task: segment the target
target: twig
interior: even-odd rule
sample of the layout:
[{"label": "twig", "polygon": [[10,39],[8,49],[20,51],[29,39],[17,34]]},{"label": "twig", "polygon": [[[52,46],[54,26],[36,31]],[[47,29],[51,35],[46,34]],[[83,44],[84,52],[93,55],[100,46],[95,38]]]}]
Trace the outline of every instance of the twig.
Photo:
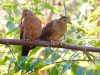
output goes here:
[{"label": "twig", "polygon": [[66,9],[65,0],[63,0],[64,8],[64,13],[66,17],[66,12],[67,10]]},{"label": "twig", "polygon": [[83,60],[79,59],[69,60],[65,60],[65,59],[61,61],[57,61],[56,63],[66,62],[71,61],[92,61],[90,60]]},{"label": "twig", "polygon": [[52,64],[54,64],[54,65],[58,71],[59,75],[62,75],[60,73],[60,69],[57,67],[56,62],[55,63],[52,57]]},{"label": "twig", "polygon": [[12,55],[16,62],[18,66],[22,69],[22,68],[18,62],[17,61],[13,53],[11,48],[10,48],[8,44],[7,45]]},{"label": "twig", "polygon": [[88,52],[87,52],[85,48],[84,52],[85,54],[88,58],[90,60],[95,64],[95,61],[90,57]]},{"label": "twig", "polygon": [[[40,67],[33,70],[33,71],[30,72],[34,72],[34,71],[38,70],[44,67],[44,66],[51,65],[51,64],[57,64],[57,63],[68,62],[68,61],[71,62],[71,61],[91,61],[91,60],[81,60],[81,59],[76,59],[76,60],[61,60],[61,61],[57,61],[53,63],[50,63],[43,66],[40,66]],[[55,67],[56,67],[56,66]],[[58,68],[57,68],[58,69]],[[59,71],[59,70],[58,71]]]},{"label": "twig", "polygon": [[8,75],[10,75],[10,71],[11,63],[10,61],[8,68]]},{"label": "twig", "polygon": [[[84,54],[85,53],[89,60],[90,60],[95,64],[96,64],[94,60],[90,57],[88,52],[87,52],[85,48]],[[100,69],[97,70],[100,71]]]}]

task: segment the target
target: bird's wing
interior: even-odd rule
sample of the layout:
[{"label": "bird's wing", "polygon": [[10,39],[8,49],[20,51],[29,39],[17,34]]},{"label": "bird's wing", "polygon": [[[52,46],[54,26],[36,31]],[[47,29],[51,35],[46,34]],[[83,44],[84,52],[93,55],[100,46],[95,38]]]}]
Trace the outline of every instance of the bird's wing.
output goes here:
[{"label": "bird's wing", "polygon": [[42,33],[39,38],[40,40],[44,40],[48,37],[52,35],[55,31],[54,26],[55,21],[54,20],[50,22],[43,28]]},{"label": "bird's wing", "polygon": [[24,25],[23,27],[22,22],[21,20],[20,27],[20,39],[23,39],[23,33]]}]

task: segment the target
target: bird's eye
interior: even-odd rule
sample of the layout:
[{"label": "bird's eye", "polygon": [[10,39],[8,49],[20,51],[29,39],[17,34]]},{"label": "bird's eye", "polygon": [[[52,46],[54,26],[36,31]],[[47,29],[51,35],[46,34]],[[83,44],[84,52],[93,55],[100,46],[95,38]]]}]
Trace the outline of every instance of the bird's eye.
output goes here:
[{"label": "bird's eye", "polygon": [[26,16],[26,13],[25,14]]},{"label": "bird's eye", "polygon": [[66,21],[65,19],[64,21]]}]

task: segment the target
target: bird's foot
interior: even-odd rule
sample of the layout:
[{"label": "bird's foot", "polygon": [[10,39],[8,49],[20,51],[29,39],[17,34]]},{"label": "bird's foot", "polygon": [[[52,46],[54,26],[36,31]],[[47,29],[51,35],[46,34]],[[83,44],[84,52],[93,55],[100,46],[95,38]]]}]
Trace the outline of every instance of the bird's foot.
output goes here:
[{"label": "bird's foot", "polygon": [[56,42],[56,43],[61,45],[61,47],[64,42],[58,41],[57,41]]},{"label": "bird's foot", "polygon": [[39,40],[31,40],[35,43]]},{"label": "bird's foot", "polygon": [[59,42],[62,47],[62,44],[65,42]]},{"label": "bird's foot", "polygon": [[53,40],[52,40],[50,41],[52,46],[53,45],[57,42]]},{"label": "bird's foot", "polygon": [[26,39],[24,38],[25,41],[32,41],[30,39]]}]

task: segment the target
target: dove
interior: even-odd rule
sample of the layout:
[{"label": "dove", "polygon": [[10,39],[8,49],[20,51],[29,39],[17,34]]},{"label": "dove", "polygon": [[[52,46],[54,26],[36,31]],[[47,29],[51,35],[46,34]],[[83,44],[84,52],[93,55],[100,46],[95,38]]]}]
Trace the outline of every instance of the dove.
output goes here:
[{"label": "dove", "polygon": [[67,26],[68,22],[70,24],[72,24],[68,18],[67,16],[63,16],[58,19],[55,19],[46,24],[46,25],[43,29],[41,34],[39,38],[39,40],[51,41],[51,44],[53,44],[53,41],[59,41],[65,34],[67,30]]},{"label": "dove", "polygon": [[[22,17],[20,25],[20,39],[23,39],[28,41],[32,41],[36,42],[38,39],[42,31],[42,27],[41,20],[37,17],[36,17],[32,11],[28,9],[24,9],[22,13]],[[30,50],[30,46],[23,46],[22,49],[22,56],[27,56]],[[35,48],[35,47],[34,46],[34,48]]]}]

